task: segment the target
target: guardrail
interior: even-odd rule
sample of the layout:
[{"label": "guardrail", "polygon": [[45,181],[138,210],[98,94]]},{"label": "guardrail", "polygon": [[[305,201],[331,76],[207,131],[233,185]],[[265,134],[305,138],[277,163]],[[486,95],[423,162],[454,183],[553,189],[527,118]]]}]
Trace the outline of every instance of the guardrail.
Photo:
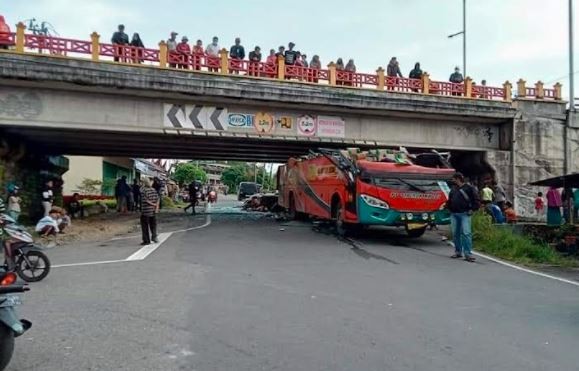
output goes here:
[{"label": "guardrail", "polygon": [[[143,48],[126,45],[100,43],[100,35],[93,31],[90,41],[76,40],[50,36],[25,34],[25,24],[19,23],[16,27],[16,33],[0,33],[0,46],[16,53],[25,53],[46,54],[67,57],[85,58],[89,54],[92,61],[109,61],[124,64],[145,64],[163,68],[171,68],[196,72],[217,73],[223,75],[242,75],[260,78],[283,80],[295,80],[307,83],[382,90],[407,93],[452,96],[478,99],[511,101],[513,96],[511,83],[507,81],[501,87],[481,86],[475,84],[470,77],[466,77],[463,84],[430,80],[429,73],[424,73],[420,79],[405,78],[386,76],[383,68],[378,68],[375,73],[369,74],[340,70],[332,61],[326,69],[311,68],[293,65],[286,65],[283,57],[279,56],[275,63],[257,62],[229,58],[226,50],[222,49],[217,56],[196,53],[186,54],[169,51],[165,41],[160,41],[158,49]],[[544,88],[543,83],[539,81],[532,87],[527,87],[522,79],[517,82],[516,97],[546,100],[562,100],[560,83],[555,84],[552,89]]]}]

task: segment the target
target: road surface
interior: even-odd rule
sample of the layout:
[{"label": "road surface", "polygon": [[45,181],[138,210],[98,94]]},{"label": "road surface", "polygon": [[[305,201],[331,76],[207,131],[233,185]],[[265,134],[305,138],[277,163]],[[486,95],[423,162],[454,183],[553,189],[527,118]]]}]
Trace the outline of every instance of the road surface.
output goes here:
[{"label": "road surface", "polygon": [[397,231],[376,232],[350,241],[341,241],[324,229],[314,231],[310,223],[278,222],[269,216],[236,213],[229,201],[215,207],[211,216],[188,217],[187,228],[201,227],[167,235],[166,241],[143,259],[125,260],[139,250],[138,239],[107,240],[97,245],[55,248],[48,253],[56,267],[45,281],[31,285],[33,289],[25,295],[20,315],[34,322],[31,331],[17,339],[15,356],[8,370],[194,370],[205,371],[248,370],[328,371],[347,370],[450,370],[489,371],[578,370],[579,358],[579,287],[532,275],[481,259],[473,264],[447,258],[453,251],[434,233],[413,241]]}]

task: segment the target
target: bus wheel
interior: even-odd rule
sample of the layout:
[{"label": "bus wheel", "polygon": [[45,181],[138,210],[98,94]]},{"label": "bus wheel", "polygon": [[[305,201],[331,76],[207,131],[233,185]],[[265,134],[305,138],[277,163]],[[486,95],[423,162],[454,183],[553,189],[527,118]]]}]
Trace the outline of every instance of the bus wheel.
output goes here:
[{"label": "bus wheel", "polygon": [[422,236],[425,232],[427,227],[425,226],[426,227],[415,229],[410,229],[406,228],[406,231],[409,237],[414,238],[418,238]]}]

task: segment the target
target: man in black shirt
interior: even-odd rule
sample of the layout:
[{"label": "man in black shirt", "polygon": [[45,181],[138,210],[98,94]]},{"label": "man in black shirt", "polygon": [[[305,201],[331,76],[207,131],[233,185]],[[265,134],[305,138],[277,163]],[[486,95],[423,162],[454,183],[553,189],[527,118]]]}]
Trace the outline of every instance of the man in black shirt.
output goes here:
[{"label": "man in black shirt", "polygon": [[288,45],[288,50],[286,50],[284,55],[285,59],[285,64],[288,65],[294,65],[296,61],[297,57],[297,52],[292,49],[296,46],[295,45],[292,41]]},{"label": "man in black shirt", "polygon": [[[125,26],[121,24],[121,25],[118,26],[118,31],[113,34],[111,41],[112,44],[123,45],[127,45],[129,44],[129,40],[128,35],[124,32]],[[120,48],[115,48],[115,54],[114,61],[117,62],[119,61],[119,55],[123,54],[123,48],[119,47]]]},{"label": "man in black shirt", "polygon": [[192,214],[195,215],[196,213],[195,207],[197,203],[197,192],[200,190],[196,181],[194,181],[189,184],[188,188],[189,200],[189,205],[183,209],[186,213],[189,208],[193,209],[192,210]]},{"label": "man in black shirt", "polygon": [[240,43],[240,39],[239,37],[235,39],[235,45],[233,45],[230,49],[230,56],[232,59],[236,59],[243,60],[245,57],[245,52],[244,48]]},{"label": "man in black shirt", "polygon": [[461,173],[458,172],[453,175],[453,180],[455,185],[449,194],[449,198],[447,203],[447,207],[451,214],[451,223],[454,246],[455,246],[455,254],[450,257],[455,259],[464,257],[469,262],[476,261],[472,255],[472,234],[471,219],[472,213],[480,207],[480,201],[478,195],[474,187],[466,183],[464,177]]}]

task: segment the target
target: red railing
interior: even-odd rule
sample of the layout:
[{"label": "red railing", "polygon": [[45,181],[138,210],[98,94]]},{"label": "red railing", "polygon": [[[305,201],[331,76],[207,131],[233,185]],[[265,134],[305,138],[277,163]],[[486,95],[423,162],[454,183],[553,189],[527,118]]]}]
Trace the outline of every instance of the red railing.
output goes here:
[{"label": "red railing", "polygon": [[0,45],[7,46],[11,46],[15,44],[16,34],[14,33],[0,33]]},{"label": "red railing", "polygon": [[[227,59],[227,73],[257,77],[277,79],[280,73],[287,79],[292,79],[305,82],[323,84],[330,84],[331,73],[329,69],[318,69],[285,64],[284,71],[278,71],[278,65],[261,62],[251,62],[247,60]],[[76,40],[42,35],[24,34],[23,47],[29,51],[47,52],[56,55],[88,55],[93,58],[93,42]],[[423,84],[423,80],[385,76],[383,81],[385,90],[391,91],[413,93],[421,93],[426,91],[430,94],[435,94],[451,96],[465,96],[465,85],[447,82],[430,81],[426,90]],[[98,59],[111,59],[118,62],[135,64],[147,62],[151,65],[161,65],[161,51],[157,49],[141,48],[128,45],[122,45],[99,43]],[[167,66],[171,68],[224,73],[220,56],[210,56],[203,54],[183,54],[175,52],[167,52]],[[363,88],[381,88],[381,77],[377,74],[368,74],[339,70],[335,70],[336,85]],[[485,99],[508,99],[506,88],[472,85],[471,97]],[[0,46],[9,47],[16,45],[18,40],[17,33],[5,33],[0,35]],[[544,99],[561,99],[559,89],[544,89]],[[536,97],[536,89],[532,87],[525,87],[525,97]]]},{"label": "red railing", "polygon": [[84,41],[69,39],[59,38],[51,36],[37,35],[26,34],[23,47],[31,49],[36,49],[41,53],[45,50],[54,55],[67,55],[68,53],[91,54],[92,44],[90,41]]}]

